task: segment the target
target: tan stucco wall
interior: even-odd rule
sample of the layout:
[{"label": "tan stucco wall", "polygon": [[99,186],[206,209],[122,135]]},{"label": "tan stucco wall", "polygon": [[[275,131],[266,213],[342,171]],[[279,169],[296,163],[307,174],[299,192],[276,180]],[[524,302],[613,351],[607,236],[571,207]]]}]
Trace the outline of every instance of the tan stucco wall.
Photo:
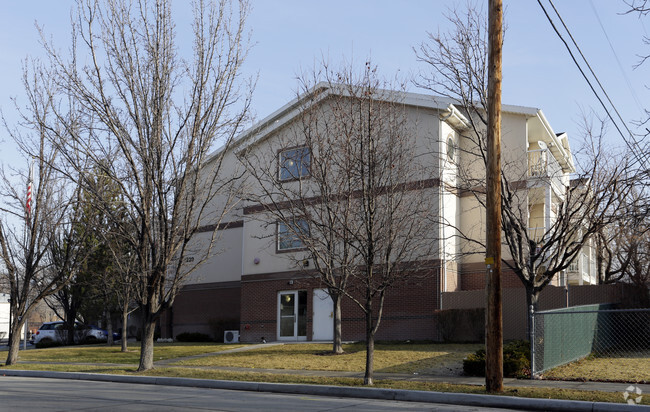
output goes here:
[{"label": "tan stucco wall", "polygon": [[[189,257],[195,257],[197,264],[201,258],[204,260],[189,276],[186,283],[196,284],[218,282],[235,281],[240,280],[241,276],[242,258],[242,243],[243,227],[222,230],[218,230],[214,235],[214,240],[210,256],[204,259],[201,253],[188,254]],[[203,245],[208,245],[213,234],[209,232],[195,234],[196,242]]]},{"label": "tan stucco wall", "polygon": [[[485,172],[482,160],[466,153],[475,151],[468,136],[470,130],[457,130],[441,119],[439,110],[408,106],[406,114],[409,132],[413,139],[413,156],[420,166],[419,173],[410,178],[442,179],[443,188],[434,187],[421,192],[431,203],[431,216],[430,227],[431,237],[445,237],[445,243],[436,243],[431,259],[441,258],[448,261],[446,283],[448,291],[459,287],[457,268],[459,264],[483,262],[484,252],[476,245],[460,240],[454,227],[458,227],[465,234],[483,242],[485,234],[485,211],[472,195],[464,195],[457,188],[463,184],[457,179],[459,166],[478,179],[484,179]],[[251,194],[263,197],[265,192],[259,181],[248,175],[237,183],[245,189],[237,204],[226,212],[223,222],[244,220],[244,228],[226,230],[216,249],[225,251],[212,258],[192,276],[191,282],[212,282],[237,280],[243,275],[279,272],[296,270],[296,266],[307,257],[305,252],[276,253],[276,224],[258,213],[244,213],[244,208],[258,204],[254,199],[246,199]],[[232,171],[231,176],[243,173],[245,167],[236,156],[246,147],[252,166],[277,174],[277,157],[280,150],[302,144],[302,124],[298,118],[293,121],[268,133],[264,130],[258,131],[263,138],[250,146],[240,145],[225,155],[222,170]],[[539,119],[520,114],[502,113],[502,163],[510,181],[524,181],[527,177],[527,150],[537,148],[540,132]],[[524,189],[520,195],[521,214],[530,213],[530,227],[543,227],[545,214],[544,203],[544,190],[540,188],[527,193]],[[296,182],[285,183],[285,187],[311,195],[316,195],[308,179],[300,184]],[[453,161],[447,158],[447,139],[452,138],[457,148]],[[222,210],[226,196],[216,197],[211,206],[212,210]],[[450,224],[444,228],[433,223],[442,219]],[[322,112],[326,116],[329,110],[327,101]],[[440,204],[444,206],[444,216],[439,215]],[[507,247],[503,247],[504,258],[508,259]],[[201,221],[209,225],[210,217]],[[537,123],[530,128],[531,118]],[[279,193],[275,199],[283,200]],[[532,131],[537,135],[528,136]]]}]

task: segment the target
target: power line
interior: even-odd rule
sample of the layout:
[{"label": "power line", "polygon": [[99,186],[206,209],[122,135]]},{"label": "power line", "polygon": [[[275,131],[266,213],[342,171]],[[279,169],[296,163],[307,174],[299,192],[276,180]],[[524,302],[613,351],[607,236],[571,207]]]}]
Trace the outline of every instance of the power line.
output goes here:
[{"label": "power line", "polygon": [[644,110],[636,93],[633,88],[629,78],[626,72],[623,67],[618,55],[608,35],[600,17],[595,6],[594,5],[593,0],[590,0],[590,5],[595,16],[604,35],[615,58],[620,71],[623,76],[625,80],[629,90],[638,108],[643,114]]},{"label": "power line", "polygon": [[577,50],[600,88],[621,122],[631,137],[632,133],[616,107],[601,83],[598,77],[595,73],[591,66],[582,52],[575,39],[556,8],[552,0],[548,0],[549,2],[572,41]]},{"label": "power line", "polygon": [[638,162],[645,166],[645,160],[640,158],[637,152],[638,144],[634,139],[632,134],[613,103],[605,91],[600,82],[574,40],[569,31],[551,0],[549,2],[557,14],[583,59],[605,95],[612,107],[616,112],[620,120],[634,142],[633,146],[626,137],[605,104],[579,63],[569,45],[558,29],[542,3],[541,0],[537,0],[547,19],[569,53],[573,61],[606,113],[620,135]]}]

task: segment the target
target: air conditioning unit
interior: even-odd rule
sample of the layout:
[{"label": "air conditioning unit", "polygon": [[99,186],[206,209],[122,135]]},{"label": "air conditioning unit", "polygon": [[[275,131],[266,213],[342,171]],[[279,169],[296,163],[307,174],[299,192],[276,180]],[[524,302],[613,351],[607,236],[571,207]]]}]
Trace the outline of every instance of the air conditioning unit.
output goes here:
[{"label": "air conditioning unit", "polygon": [[238,343],[239,341],[239,331],[237,330],[226,330],[228,331],[224,331],[224,343]]}]

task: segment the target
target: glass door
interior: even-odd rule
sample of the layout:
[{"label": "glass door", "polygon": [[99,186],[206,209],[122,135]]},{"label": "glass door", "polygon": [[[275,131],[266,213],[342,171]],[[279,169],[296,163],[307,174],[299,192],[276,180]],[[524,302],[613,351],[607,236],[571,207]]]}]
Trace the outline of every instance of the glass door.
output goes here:
[{"label": "glass door", "polygon": [[307,291],[287,291],[278,293],[278,340],[306,340],[306,325],[307,303]]}]

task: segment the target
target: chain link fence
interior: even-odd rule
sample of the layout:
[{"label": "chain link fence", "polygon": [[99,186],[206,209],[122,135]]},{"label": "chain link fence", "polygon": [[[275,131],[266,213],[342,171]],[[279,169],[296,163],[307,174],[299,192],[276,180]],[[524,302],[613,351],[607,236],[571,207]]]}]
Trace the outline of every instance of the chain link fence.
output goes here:
[{"label": "chain link fence", "polygon": [[644,358],[650,357],[650,309],[613,309],[613,304],[598,304],[543,311],[531,312],[532,341],[531,346],[531,368],[533,377],[552,368],[590,356]]}]

